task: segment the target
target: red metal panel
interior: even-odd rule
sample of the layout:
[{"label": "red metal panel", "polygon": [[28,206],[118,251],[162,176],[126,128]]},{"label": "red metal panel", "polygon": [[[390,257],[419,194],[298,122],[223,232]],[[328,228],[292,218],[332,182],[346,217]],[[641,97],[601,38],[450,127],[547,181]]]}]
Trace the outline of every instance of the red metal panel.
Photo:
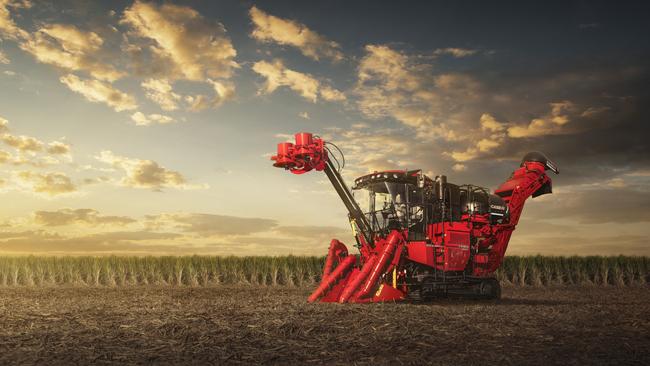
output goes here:
[{"label": "red metal panel", "polygon": [[433,245],[427,243],[423,241],[414,241],[407,244],[408,259],[413,261],[419,263],[429,266],[434,266],[434,250]]},{"label": "red metal panel", "polygon": [[470,251],[470,237],[468,231],[449,231],[446,233],[445,250],[445,271],[460,271],[464,270],[469,259]]},{"label": "red metal panel", "polygon": [[488,255],[486,254],[478,254],[474,256],[474,262],[477,263],[484,264],[488,262]]}]

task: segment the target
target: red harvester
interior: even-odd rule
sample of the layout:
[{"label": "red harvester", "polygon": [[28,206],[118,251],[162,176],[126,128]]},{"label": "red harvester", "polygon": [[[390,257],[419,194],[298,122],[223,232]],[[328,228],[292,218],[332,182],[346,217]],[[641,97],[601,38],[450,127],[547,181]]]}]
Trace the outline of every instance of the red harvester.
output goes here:
[{"label": "red harvester", "polygon": [[299,175],[313,170],[324,171],[347,208],[359,255],[349,254],[347,247],[337,239],[332,240],[319,287],[309,296],[309,301],[352,303],[394,301],[406,299],[427,300],[439,294],[452,293],[468,294],[488,298],[500,298],[500,286],[493,274],[501,264],[510,238],[520,216],[526,199],[552,192],[550,179],[544,171],[549,170],[558,173],[557,166],[542,153],[532,152],[525,155],[519,168],[492,194],[485,188],[472,185],[458,185],[447,182],[446,176],[441,175],[431,179],[423,174],[421,170],[403,171],[396,170],[376,172],[357,178],[353,189],[365,193],[358,200],[363,203],[363,210],[340,176],[341,167],[329,146],[339,148],[309,133],[297,133],[295,137],[295,144],[287,142],[278,144],[277,155],[272,157],[275,166]]}]

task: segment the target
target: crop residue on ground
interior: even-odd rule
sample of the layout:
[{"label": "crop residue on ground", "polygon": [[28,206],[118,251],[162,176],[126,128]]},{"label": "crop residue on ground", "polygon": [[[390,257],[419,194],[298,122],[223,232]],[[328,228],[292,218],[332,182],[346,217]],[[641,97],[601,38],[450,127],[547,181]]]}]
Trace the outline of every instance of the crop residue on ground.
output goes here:
[{"label": "crop residue on ground", "polygon": [[367,305],[307,304],[305,299],[311,288],[243,286],[222,286],[202,288],[137,286],[109,288],[79,287],[0,287],[0,364],[143,363],[247,364],[256,363],[293,364],[319,363],[338,364],[483,364],[487,363],[524,364],[649,364],[650,294],[647,287],[561,287],[555,288],[507,287],[501,301],[492,302],[457,299],[442,299],[426,304],[371,304]]}]

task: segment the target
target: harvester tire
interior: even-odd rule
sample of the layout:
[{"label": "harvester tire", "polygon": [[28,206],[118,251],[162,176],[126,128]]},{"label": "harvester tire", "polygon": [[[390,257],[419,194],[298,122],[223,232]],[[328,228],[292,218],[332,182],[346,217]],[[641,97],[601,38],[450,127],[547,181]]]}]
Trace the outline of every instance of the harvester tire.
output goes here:
[{"label": "harvester tire", "polygon": [[480,285],[480,293],[484,298],[491,299],[501,299],[501,288],[500,284],[498,280],[494,278],[490,278],[482,281]]}]

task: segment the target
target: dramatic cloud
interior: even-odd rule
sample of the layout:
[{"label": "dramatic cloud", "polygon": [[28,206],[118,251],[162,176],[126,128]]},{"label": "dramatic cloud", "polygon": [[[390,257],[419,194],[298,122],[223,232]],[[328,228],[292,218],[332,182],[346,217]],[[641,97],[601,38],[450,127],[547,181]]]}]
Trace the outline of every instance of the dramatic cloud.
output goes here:
[{"label": "dramatic cloud", "polygon": [[[376,38],[352,59],[334,40],[356,47],[363,41],[343,28],[368,29],[390,17],[378,10],[348,9],[355,14],[339,22],[317,24],[301,9],[269,13],[251,4],[235,10],[196,5],[197,10],[168,1],[131,1],[109,13],[89,11],[96,8],[49,1],[29,9],[29,0],[0,0],[0,74],[3,78],[5,116],[17,119],[15,129],[0,117],[0,183],[6,217],[0,217],[0,249],[16,251],[118,253],[323,254],[331,237],[350,237],[347,228],[280,225],[307,220],[318,211],[320,221],[334,226],[345,212],[325,178],[311,175],[298,182],[256,170],[254,160],[283,140],[301,128],[338,144],[346,155],[345,180],[374,170],[422,168],[428,176],[446,174],[451,182],[478,184],[492,189],[505,180],[527,151],[543,151],[558,164],[563,174],[552,176],[554,193],[527,202],[523,220],[513,239],[512,253],[585,254],[624,252],[623,246],[646,254],[648,233],[647,216],[650,155],[647,116],[650,112],[648,53],[641,48],[632,53],[620,47],[641,24],[617,11],[617,31],[599,39],[598,48],[579,46],[593,43],[596,33],[578,29],[578,21],[566,18],[575,34],[568,30],[566,47],[522,46],[543,38],[554,27],[539,24],[512,37],[481,45],[466,35],[495,30],[478,25],[436,49],[424,49],[408,40],[412,34],[398,27],[390,39]],[[139,219],[144,206],[116,217],[104,214],[125,202],[149,193],[114,186],[155,190],[207,187],[193,182],[190,172],[217,188],[209,193],[229,208],[240,199],[221,187],[239,185],[263,212],[270,212],[264,201],[272,202],[279,217],[248,218],[204,213],[169,213]],[[52,104],[61,101],[56,90],[72,97],[61,85],[51,85],[52,77],[90,101],[110,106],[73,111],[83,98],[66,107],[71,113],[50,113]],[[203,194],[175,192],[165,197],[182,200],[182,210],[204,209]],[[124,149],[124,143],[135,148],[128,158],[104,151],[94,163],[86,161],[90,151]],[[261,146],[257,138],[241,144],[236,140],[249,130],[258,130],[272,145]],[[281,207],[281,195],[314,203],[287,211]],[[36,207],[44,196],[71,198],[66,205]],[[146,201],[153,213],[166,212],[167,201]],[[213,113],[189,114],[185,112],[217,108],[234,99],[229,108]],[[66,208],[81,199],[99,210]],[[138,152],[156,152],[153,161],[131,157]],[[423,27],[428,34],[440,33],[440,21]],[[524,17],[493,19],[491,23],[517,27],[507,21]],[[189,142],[193,146],[166,148],[170,141]],[[205,147],[214,145],[214,158],[205,162]],[[182,121],[196,121],[196,125],[159,126]],[[125,225],[130,231],[112,232],[112,225]],[[278,107],[287,95],[299,100]],[[240,65],[252,68],[236,77]],[[3,232],[9,219],[15,232]],[[272,102],[260,104],[255,92]],[[244,53],[234,50],[238,43],[247,48]],[[264,191],[254,189],[262,179]]]},{"label": "dramatic cloud", "polygon": [[164,71],[168,78],[201,81],[207,78],[230,78],[233,68],[239,67],[234,60],[236,52],[224,28],[220,23],[206,19],[196,11],[188,7],[170,4],[158,5],[147,2],[135,1],[133,5],[125,10],[121,23],[130,26],[134,35],[151,42],[147,45],[158,64],[168,63],[169,69]]},{"label": "dramatic cloud", "polygon": [[71,209],[67,208],[54,211],[38,211],[34,212],[34,221],[39,224],[47,226],[60,226],[73,224],[102,225],[108,224],[113,225],[124,225],[136,222],[136,220],[129,217],[119,216],[106,216],[100,215],[98,211],[91,209]]},{"label": "dramatic cloud", "polygon": [[[480,84],[468,75],[453,73],[435,75],[430,64],[419,63],[419,58],[402,53],[384,45],[367,45],[366,54],[361,60],[358,69],[358,77],[356,93],[359,97],[358,106],[362,113],[373,119],[391,117],[408,126],[424,129],[431,133],[434,122],[442,117],[458,112],[460,107],[475,100],[479,94]],[[436,133],[444,135],[444,130]]]},{"label": "dramatic cloud", "polygon": [[252,68],[255,72],[262,76],[266,79],[264,86],[258,91],[261,93],[271,93],[280,87],[285,86],[295,91],[303,97],[315,103],[320,95],[321,98],[328,101],[340,101],[345,100],[345,95],[341,92],[327,85],[323,85],[320,81],[308,74],[302,73],[286,68],[281,60],[277,59],[271,63],[264,61],[259,61],[254,64]]},{"label": "dramatic cloud", "polygon": [[584,111],[577,107],[570,101],[550,103],[550,112],[538,118],[534,118],[529,124],[521,124],[501,122],[491,115],[486,113],[482,114],[480,118],[480,129],[465,127],[466,136],[472,136],[471,140],[476,142],[463,151],[453,151],[447,154],[456,161],[463,162],[486,156],[494,156],[496,150],[504,148],[508,143],[512,143],[512,139],[530,139],[549,135],[574,134],[580,131],[578,127],[566,128],[573,118],[592,118],[597,114],[602,113],[602,109],[589,108]]},{"label": "dramatic cloud", "polygon": [[152,114],[146,115],[141,112],[137,112],[131,115],[131,119],[135,122],[136,125],[141,126],[148,126],[154,124],[167,124],[175,122],[171,117],[159,114]]},{"label": "dramatic cloud", "polygon": [[25,187],[36,193],[41,193],[50,196],[54,196],[62,194],[69,193],[76,191],[77,189],[75,185],[69,177],[63,173],[58,172],[48,173],[39,173],[27,171],[21,171],[16,174],[16,179]]},{"label": "dramatic cloud", "polygon": [[151,215],[146,217],[148,221],[147,224],[150,228],[162,229],[160,228],[173,228],[178,229],[184,232],[200,236],[237,235],[248,235],[267,231],[277,226],[277,222],[274,220],[258,218],[247,218],[232,216],[210,214],[194,213],[168,213],[170,214]]},{"label": "dramatic cloud", "polygon": [[[475,145],[469,147],[464,151],[455,151],[448,153],[456,162],[465,162],[477,158],[477,157],[491,152],[502,145],[505,139],[507,124],[497,121],[494,117],[486,113],[480,116],[480,130],[473,132],[474,140],[477,141]],[[462,164],[455,164],[453,168],[456,171],[461,171],[465,169],[457,168],[458,167],[466,167]],[[467,132],[472,132],[471,130]]]},{"label": "dramatic cloud", "polygon": [[87,72],[96,79],[107,81],[113,81],[124,76],[123,72],[116,70],[113,66],[99,61],[101,48],[104,40],[95,32],[85,32],[69,24],[52,24],[41,28],[20,44],[21,48],[31,54],[40,62],[53,65],[68,71],[83,71]]},{"label": "dramatic cloud", "polygon": [[115,89],[112,85],[98,80],[82,79],[73,74],[69,74],[60,78],[60,81],[67,86],[73,91],[83,95],[89,101],[95,103],[104,103],[113,108],[115,111],[132,110],[137,108],[137,104],[134,97],[119,90]]},{"label": "dramatic cloud", "polygon": [[122,184],[126,186],[138,188],[149,188],[159,192],[163,188],[192,188],[188,185],[184,176],[180,173],[161,166],[156,162],[151,160],[144,160],[128,158],[114,155],[111,151],[102,151],[97,159],[114,167],[122,170],[127,174],[122,180]]},{"label": "dramatic cloud", "polygon": [[338,43],[329,40],[308,28],[304,25],[295,21],[281,18],[268,14],[254,6],[250,9],[249,13],[254,26],[251,36],[257,40],[263,42],[273,42],[282,45],[286,45],[295,47],[299,49],[303,55],[318,61],[322,57],[338,61],[344,58]]},{"label": "dramatic cloud", "polygon": [[[575,110],[575,106],[570,101],[564,101],[551,104],[551,113],[545,117],[533,119],[527,126],[513,126],[508,129],[508,136],[515,138],[520,138],[544,136],[545,135],[561,133],[562,131],[562,127],[570,122],[568,114]],[[592,115],[596,112],[584,112],[588,115]]]}]

